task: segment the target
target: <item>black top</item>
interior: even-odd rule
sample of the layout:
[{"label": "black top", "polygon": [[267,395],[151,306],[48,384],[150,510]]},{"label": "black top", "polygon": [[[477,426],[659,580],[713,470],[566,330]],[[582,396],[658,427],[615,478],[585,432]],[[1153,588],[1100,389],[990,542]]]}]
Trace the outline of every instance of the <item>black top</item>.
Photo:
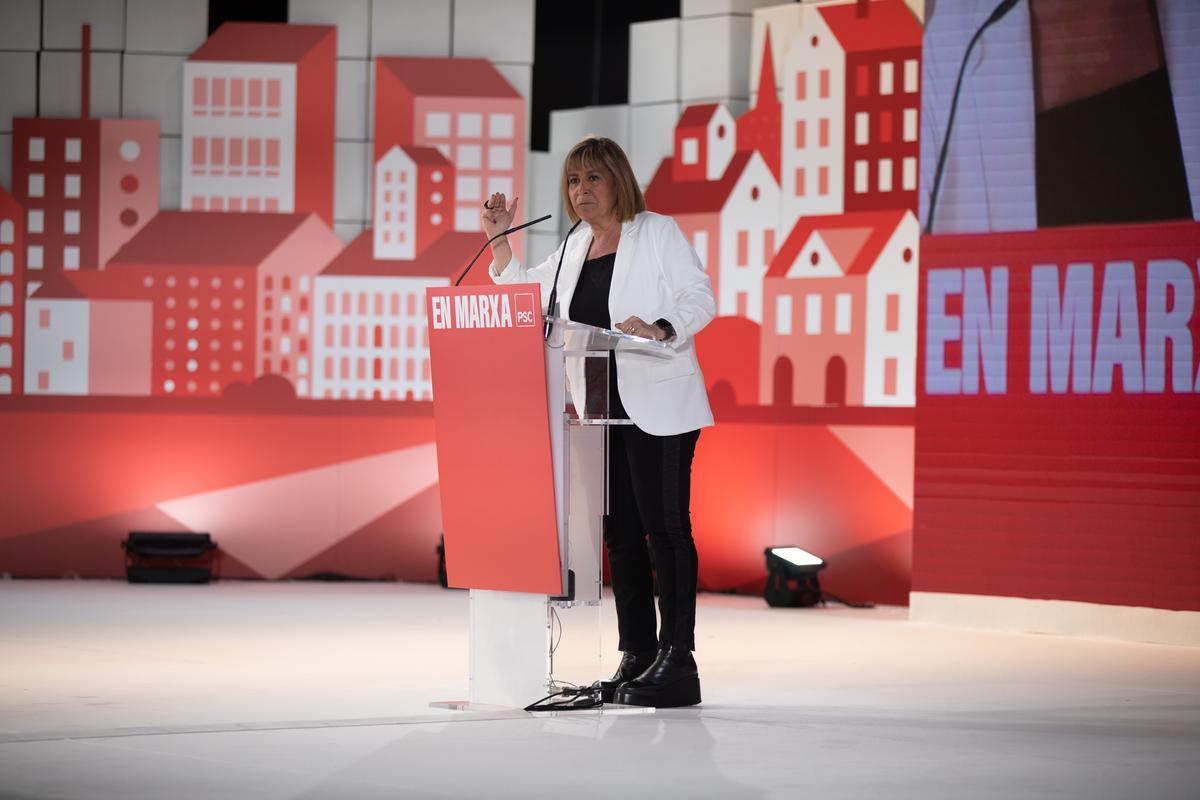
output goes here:
[{"label": "black top", "polygon": [[1161,68],[1128,83],[1036,114],[1036,196],[1039,228],[1068,225],[1125,223],[1193,218],[1171,89],[1166,70]]},{"label": "black top", "polygon": [[[612,325],[608,306],[612,275],[616,257],[616,252],[584,261],[569,309],[569,319],[604,329],[610,329]],[[587,395],[586,408],[589,415],[603,412],[598,404],[601,400],[604,375],[602,359],[588,357],[585,361],[585,381],[587,385]],[[608,417],[616,419],[629,419],[620,397],[617,381],[615,353],[610,353],[608,360],[609,412]]]}]

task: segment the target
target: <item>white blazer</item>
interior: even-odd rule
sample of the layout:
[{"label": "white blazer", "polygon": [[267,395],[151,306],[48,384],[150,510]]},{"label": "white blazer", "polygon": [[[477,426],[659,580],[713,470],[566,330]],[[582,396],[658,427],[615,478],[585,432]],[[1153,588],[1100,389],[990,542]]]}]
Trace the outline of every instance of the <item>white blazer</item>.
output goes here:
[{"label": "white blazer", "polygon": [[[674,354],[668,358],[623,351],[616,354],[618,385],[622,402],[632,422],[647,433],[660,436],[680,434],[714,424],[694,346],[694,336],[715,317],[715,303],[709,279],[692,247],[672,218],[644,211],[623,224],[614,265],[608,305],[612,324],[636,315],[650,324],[661,318],[670,321],[677,334],[670,344]],[[566,249],[559,278],[557,303],[566,318],[592,236],[585,222],[540,265],[527,269],[514,257],[501,274],[496,274],[494,261],[488,271],[495,283],[540,283],[543,303],[548,301],[560,255]]]}]

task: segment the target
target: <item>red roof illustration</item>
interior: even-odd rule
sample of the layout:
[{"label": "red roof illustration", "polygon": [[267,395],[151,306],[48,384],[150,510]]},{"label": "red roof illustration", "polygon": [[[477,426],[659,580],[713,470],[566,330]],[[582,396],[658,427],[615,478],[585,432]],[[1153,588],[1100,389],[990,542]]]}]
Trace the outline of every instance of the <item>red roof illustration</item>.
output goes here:
[{"label": "red roof illustration", "polygon": [[60,273],[51,272],[46,274],[44,278],[39,278],[41,286],[31,295],[31,299],[84,299],[85,295],[68,279]]},{"label": "red roof illustration", "polygon": [[780,128],[782,109],[777,93],[773,60],[770,30],[769,25],[765,31],[757,95],[754,107],[744,113],[736,122],[737,150],[756,150],[760,153],[778,183],[781,177],[781,143]]},{"label": "red roof illustration", "polygon": [[723,208],[731,191],[753,155],[753,151],[742,151],[734,154],[721,179],[717,181],[674,181],[670,158],[663,159],[645,192],[647,207],[658,213],[670,215],[676,214],[718,212]]},{"label": "red roof illustration", "polygon": [[758,84],[756,108],[766,104],[779,105],[775,75],[771,39],[771,30],[768,25],[764,31],[764,43],[760,69],[760,76]]},{"label": "red roof illustration", "polygon": [[438,150],[432,147],[406,146],[399,146],[416,165],[439,166],[449,168],[453,167],[453,163],[448,159]]},{"label": "red roof illustration", "polygon": [[867,4],[869,12],[866,16],[858,16],[858,3],[817,7],[832,32],[846,52],[869,51],[895,48],[920,47],[922,40],[922,28],[902,0],[875,0]]},{"label": "red roof illustration", "polygon": [[676,128],[705,127],[716,112],[719,104],[713,103],[688,106],[678,120]]},{"label": "red roof illustration", "polygon": [[4,186],[0,186],[0,207],[6,206],[20,209],[21,205],[16,199]]},{"label": "red roof illustration", "polygon": [[109,263],[108,268],[130,265],[148,265],[169,264],[178,265],[257,266],[311,215],[303,213],[283,214],[222,212],[160,211],[145,227],[120,249]]},{"label": "red roof illustration", "polygon": [[[320,274],[327,275],[412,277],[435,277],[456,279],[486,240],[481,233],[465,231],[444,233],[413,260],[374,259],[373,254],[373,230],[367,229],[354,239]],[[491,260],[486,252],[474,266],[464,284],[491,283],[485,272]]]},{"label": "red roof illustration", "polygon": [[326,37],[335,35],[336,28],[332,26],[305,25],[274,23],[225,22],[187,59],[193,61],[262,62],[273,63],[297,63]]},{"label": "red roof illustration", "polygon": [[487,59],[416,57],[377,57],[378,66],[391,72],[417,96],[507,97],[516,98],[521,97]]},{"label": "red roof illustration", "polygon": [[836,215],[801,217],[771,262],[766,278],[785,278],[799,254],[813,233],[819,233],[845,275],[865,274],[874,264],[880,252],[890,239],[908,211],[904,209],[858,212]]}]

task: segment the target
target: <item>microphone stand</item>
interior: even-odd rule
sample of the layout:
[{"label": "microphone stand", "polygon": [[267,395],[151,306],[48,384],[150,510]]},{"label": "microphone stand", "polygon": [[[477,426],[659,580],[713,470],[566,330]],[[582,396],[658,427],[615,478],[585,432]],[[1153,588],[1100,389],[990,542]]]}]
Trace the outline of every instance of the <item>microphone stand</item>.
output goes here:
[{"label": "microphone stand", "polygon": [[959,69],[945,136],[940,149],[924,233],[932,235],[934,217],[947,154],[966,67],[972,51],[986,29],[1001,19],[1016,5],[1019,0],[1003,0],[974,34],[966,49]]},{"label": "microphone stand", "polygon": [[454,286],[457,287],[469,272],[473,265],[493,241],[512,233],[550,219],[552,215],[546,215],[539,218],[505,230],[488,239],[478,253],[473,257],[460,277],[455,281]]},{"label": "microphone stand", "polygon": [[557,301],[557,285],[563,261],[565,256],[566,242],[583,221],[581,217],[570,229],[564,240],[562,249],[556,271],[547,307],[547,318],[544,323],[544,339],[548,341],[552,332],[552,319],[558,316],[555,308]]}]

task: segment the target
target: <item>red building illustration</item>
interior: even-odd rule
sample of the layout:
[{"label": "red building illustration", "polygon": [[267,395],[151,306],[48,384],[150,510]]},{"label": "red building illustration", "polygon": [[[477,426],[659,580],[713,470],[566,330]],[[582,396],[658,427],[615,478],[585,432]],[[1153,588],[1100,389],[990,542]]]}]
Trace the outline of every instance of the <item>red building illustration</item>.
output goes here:
[{"label": "red building illustration", "polygon": [[[150,395],[151,365],[152,308],[149,301],[89,297],[62,273],[50,273],[27,301],[25,381],[28,395]],[[80,281],[94,284],[98,272],[86,272],[75,276]]]},{"label": "red building illustration", "polygon": [[679,158],[664,159],[645,192],[648,209],[674,217],[692,245],[709,275],[717,302],[717,314],[723,316],[738,315],[757,321],[761,318],[763,277],[768,263],[775,250],[775,225],[779,191],[774,178],[758,151],[733,153],[718,180],[677,180],[673,174]]},{"label": "red building illustration", "polygon": [[922,28],[902,0],[862,1],[853,8],[849,5],[821,7],[820,14],[844,50],[846,81],[845,125],[847,140],[844,172],[847,188],[845,211],[899,208],[917,209],[918,110],[920,106],[920,64]]},{"label": "red building illustration", "polygon": [[911,210],[890,210],[801,218],[772,261],[764,285],[763,319],[760,358],[760,402],[790,405],[913,405],[914,395],[918,224]]},{"label": "red building illustration", "polygon": [[757,150],[763,158],[778,184],[780,180],[781,170],[781,140],[782,106],[778,98],[769,26],[765,31],[762,59],[755,106],[738,118],[736,123],[737,137],[737,151]]},{"label": "red building illustration", "polygon": [[[775,249],[779,191],[776,179],[759,147],[772,150],[772,137],[760,128],[769,118],[774,91],[769,96],[760,91],[758,107],[766,115],[749,123],[747,132],[758,130],[742,139],[739,126],[724,107],[713,103],[686,108],[675,127],[675,153],[662,161],[645,192],[648,209],[674,217],[691,243],[710,277],[717,302],[717,315],[746,317],[756,321],[761,320],[762,280]],[[746,143],[746,149],[738,149],[738,142]]]},{"label": "red building illustration", "polygon": [[229,22],[221,26],[185,63],[183,92],[182,197],[184,207],[194,210],[299,213],[315,213],[331,226],[333,218],[336,69],[336,28],[329,26]]},{"label": "red building illustration", "polygon": [[13,122],[12,161],[13,193],[26,210],[26,269],[54,271],[103,268],[110,257],[158,211],[159,171],[159,123],[151,120],[90,119],[87,93],[89,49],[85,30],[80,118],[16,118]]},{"label": "red building illustration", "polygon": [[291,381],[298,396],[309,396],[310,382],[313,277],[341,251],[341,240],[314,214],[272,214],[199,213],[163,211],[114,257],[104,273],[88,277],[83,290],[90,297],[150,300],[153,306],[152,394],[168,396],[216,396],[233,382],[247,383],[260,375],[277,374]]},{"label": "red building illustration", "polygon": [[[454,281],[481,246],[479,233],[451,231],[437,238],[414,259],[400,260],[374,257],[372,231],[364,231],[316,277],[313,398],[403,399],[430,400],[432,391],[425,307],[425,289],[430,286],[446,286]],[[490,282],[482,269],[469,276],[466,283]]]},{"label": "red building illustration", "polygon": [[414,259],[443,235],[453,230],[451,217],[455,207],[455,170],[453,164],[435,148],[396,146],[391,147],[376,163],[373,185],[373,254],[376,259]]},{"label": "red building illustration", "polygon": [[8,191],[0,186],[0,395],[22,394],[24,340],[25,281],[24,270],[24,240],[25,210]]},{"label": "red building illustration", "polygon": [[380,57],[376,59],[374,154],[376,164],[394,145],[434,147],[454,165],[456,172],[452,226],[455,231],[480,231],[479,208],[484,198],[497,191],[510,197],[524,195],[525,101],[488,61],[483,59]]},{"label": "red building illustration", "polygon": [[888,208],[917,208],[918,114],[922,28],[902,0],[860,0],[852,4],[805,7],[800,34],[795,38],[785,60],[783,123],[782,184],[784,201],[781,229],[788,230],[799,216]]}]

